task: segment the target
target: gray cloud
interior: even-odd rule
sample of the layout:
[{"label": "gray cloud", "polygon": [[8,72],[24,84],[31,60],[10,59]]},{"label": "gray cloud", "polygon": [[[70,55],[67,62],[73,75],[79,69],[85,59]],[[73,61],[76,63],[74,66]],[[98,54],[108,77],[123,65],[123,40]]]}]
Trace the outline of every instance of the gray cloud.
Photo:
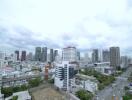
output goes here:
[{"label": "gray cloud", "polygon": [[0,42],[4,45],[17,49],[17,48],[28,49],[34,49],[35,46],[46,46],[50,48],[62,48],[68,45],[74,45],[79,49],[83,51],[87,50],[91,50],[93,48],[107,48],[111,46],[120,46],[122,52],[126,53],[130,53],[132,48],[131,44],[132,40],[131,38],[132,28],[132,4],[131,0],[94,0],[86,0],[80,1],[72,0],[74,1],[69,0],[62,2],[58,0],[51,4],[51,2],[43,0],[32,0],[26,1],[20,0],[22,1],[15,0],[11,2],[5,0],[0,3]]}]

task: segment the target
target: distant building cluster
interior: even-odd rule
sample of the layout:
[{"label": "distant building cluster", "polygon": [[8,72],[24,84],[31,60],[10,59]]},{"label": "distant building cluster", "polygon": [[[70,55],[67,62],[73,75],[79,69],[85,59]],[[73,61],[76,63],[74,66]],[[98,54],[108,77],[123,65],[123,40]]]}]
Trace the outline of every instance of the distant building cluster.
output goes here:
[{"label": "distant building cluster", "polygon": [[[81,88],[91,92],[94,93],[98,90],[98,81],[94,78],[79,74],[79,70],[86,68],[90,68],[93,69],[98,72],[105,75],[110,75],[114,73],[116,69],[123,68],[127,68],[131,63],[132,65],[132,60],[129,56],[121,55],[119,47],[111,47],[108,49],[101,50],[99,49],[92,49],[91,51],[83,52],[78,49],[77,48],[72,46],[70,46],[60,49],[56,49],[45,47],[36,47],[34,51],[35,52],[28,52],[25,50],[19,51],[21,50],[17,50],[10,54],[3,51],[0,51],[0,89],[1,91],[1,86],[5,87],[12,86],[16,86],[24,84],[28,84],[27,79],[26,81],[25,77],[31,77],[40,74],[43,79],[47,80],[50,78],[54,79],[54,86],[58,88],[65,91],[73,92],[77,91]],[[19,77],[24,77],[24,79],[11,82],[2,82],[2,78],[8,79],[12,78],[18,78],[19,80]],[[3,98],[3,94],[0,94],[0,98]]]}]

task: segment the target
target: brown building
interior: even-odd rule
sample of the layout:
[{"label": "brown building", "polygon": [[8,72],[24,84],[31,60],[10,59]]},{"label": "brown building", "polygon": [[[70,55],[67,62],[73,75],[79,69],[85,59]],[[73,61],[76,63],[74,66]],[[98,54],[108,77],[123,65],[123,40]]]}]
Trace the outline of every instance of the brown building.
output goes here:
[{"label": "brown building", "polygon": [[22,51],[21,57],[21,61],[25,61],[26,59],[26,51]]}]

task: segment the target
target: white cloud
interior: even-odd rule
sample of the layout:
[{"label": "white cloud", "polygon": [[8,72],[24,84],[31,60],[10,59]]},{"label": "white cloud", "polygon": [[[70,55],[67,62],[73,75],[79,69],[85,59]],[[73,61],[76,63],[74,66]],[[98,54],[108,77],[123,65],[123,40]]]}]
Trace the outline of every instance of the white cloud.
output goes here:
[{"label": "white cloud", "polygon": [[[60,47],[62,47],[66,45],[74,44],[78,46],[78,48],[85,49],[92,48],[96,48],[94,47],[101,48],[99,47],[105,48],[111,46],[116,45],[120,46],[124,50],[129,48],[130,49],[131,48],[131,44],[130,44],[132,41],[130,37],[132,36],[131,34],[132,30],[131,28],[132,24],[132,9],[130,0],[76,0],[2,0],[4,1],[0,1],[0,17],[1,21],[0,25],[8,26],[8,28],[12,27],[24,27],[32,31],[28,33],[30,37],[34,42],[38,41],[37,44],[39,45],[44,42],[41,41],[43,41],[52,44],[57,45]],[[22,34],[14,32],[13,33],[14,29],[13,31],[9,32],[10,37],[15,38],[25,38]],[[33,45],[29,40],[29,45]],[[39,41],[42,43],[38,43]]]}]

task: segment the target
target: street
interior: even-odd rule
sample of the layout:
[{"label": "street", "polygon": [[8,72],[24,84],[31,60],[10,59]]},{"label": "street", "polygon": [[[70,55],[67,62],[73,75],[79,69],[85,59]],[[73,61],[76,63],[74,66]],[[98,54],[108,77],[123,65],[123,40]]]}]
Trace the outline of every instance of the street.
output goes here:
[{"label": "street", "polygon": [[112,100],[113,95],[116,99],[121,100],[123,100],[121,98],[124,94],[124,87],[128,85],[129,84],[127,80],[127,78],[130,74],[132,71],[132,67],[129,67],[123,74],[117,77],[115,82],[113,83],[111,83],[113,84],[107,87],[101,91],[100,90],[97,94],[97,99],[95,100]]}]

